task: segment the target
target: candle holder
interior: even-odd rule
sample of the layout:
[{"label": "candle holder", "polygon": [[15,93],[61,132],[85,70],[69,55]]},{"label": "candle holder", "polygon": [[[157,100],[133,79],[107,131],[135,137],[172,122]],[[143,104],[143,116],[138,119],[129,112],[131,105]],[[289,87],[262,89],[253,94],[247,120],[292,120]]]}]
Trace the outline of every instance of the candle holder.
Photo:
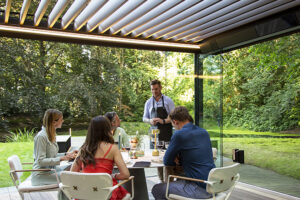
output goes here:
[{"label": "candle holder", "polygon": [[158,133],[159,135],[160,131],[159,129],[152,129],[152,132],[150,133],[154,134],[154,150],[152,152],[152,156],[159,156],[159,151],[157,149],[156,141],[157,143],[156,138]]}]

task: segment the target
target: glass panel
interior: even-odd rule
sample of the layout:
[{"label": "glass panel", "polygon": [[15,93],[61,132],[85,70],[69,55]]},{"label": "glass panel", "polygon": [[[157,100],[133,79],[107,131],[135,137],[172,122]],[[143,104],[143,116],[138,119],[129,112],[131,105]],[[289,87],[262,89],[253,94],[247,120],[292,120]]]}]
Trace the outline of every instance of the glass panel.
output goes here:
[{"label": "glass panel", "polygon": [[203,124],[205,129],[209,132],[211,139],[212,147],[217,149],[217,159],[214,161],[217,167],[223,166],[222,147],[222,114],[222,67],[220,64],[220,56],[210,56],[202,58],[203,64],[203,95]]},{"label": "glass panel", "polygon": [[[299,83],[299,76],[300,72],[299,63],[299,59],[300,33],[284,37],[226,53],[222,55],[223,77],[223,100],[224,132],[223,144],[224,166],[233,163],[232,154],[237,162],[243,163],[240,170],[241,182],[294,196],[300,197],[300,174],[299,176],[300,165],[299,114],[300,109],[299,98],[300,90]],[[213,90],[211,88],[217,84],[217,79],[204,79],[206,83],[204,86],[204,95],[205,99],[204,112],[205,119],[213,124],[206,123],[206,127],[210,132],[211,135],[215,134],[211,127],[215,127],[217,123],[210,108],[217,105],[210,106],[209,102],[215,105],[217,101],[212,100],[217,89]],[[210,58],[209,57],[204,60],[204,72],[212,75],[212,71],[207,64]],[[234,149],[239,149],[239,151],[233,153]],[[216,55],[214,60],[220,60]]]}]

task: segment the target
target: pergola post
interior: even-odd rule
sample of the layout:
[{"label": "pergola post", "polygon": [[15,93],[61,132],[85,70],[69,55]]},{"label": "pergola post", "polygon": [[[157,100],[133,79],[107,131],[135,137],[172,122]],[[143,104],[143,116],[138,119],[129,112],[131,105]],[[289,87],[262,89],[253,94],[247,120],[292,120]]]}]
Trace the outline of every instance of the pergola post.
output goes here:
[{"label": "pergola post", "polygon": [[195,124],[200,127],[203,127],[203,77],[202,79],[203,73],[203,60],[202,55],[200,59],[200,55],[199,53],[195,53],[194,56],[194,75],[195,99]]}]

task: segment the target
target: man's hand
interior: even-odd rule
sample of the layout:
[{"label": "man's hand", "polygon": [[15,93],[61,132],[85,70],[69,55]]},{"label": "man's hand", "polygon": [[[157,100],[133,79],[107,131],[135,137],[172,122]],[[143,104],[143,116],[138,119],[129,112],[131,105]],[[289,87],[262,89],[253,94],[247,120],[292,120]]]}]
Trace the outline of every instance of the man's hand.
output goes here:
[{"label": "man's hand", "polygon": [[152,125],[156,125],[158,123],[163,124],[163,119],[159,118],[154,118],[152,119],[154,124]]},{"label": "man's hand", "polygon": [[154,122],[154,117],[153,119],[150,119],[150,123],[152,126],[156,124],[155,120]]}]

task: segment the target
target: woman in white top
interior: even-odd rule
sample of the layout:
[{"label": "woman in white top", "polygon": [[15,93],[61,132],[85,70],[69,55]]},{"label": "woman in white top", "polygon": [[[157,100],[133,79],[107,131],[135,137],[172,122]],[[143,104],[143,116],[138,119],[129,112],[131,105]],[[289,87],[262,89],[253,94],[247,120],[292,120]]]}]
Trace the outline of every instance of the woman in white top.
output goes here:
[{"label": "woman in white top", "polygon": [[[63,166],[59,166],[61,161],[74,159],[77,154],[77,150],[70,153],[58,153],[59,148],[56,140],[56,129],[61,128],[63,121],[63,115],[60,111],[53,109],[48,109],[44,114],[42,130],[35,136],[34,141],[34,160],[33,169],[50,169],[48,168],[56,169],[58,175],[69,165]],[[32,185],[45,185],[57,183],[56,175],[53,171],[49,171],[45,172],[38,171],[32,173]]]}]

